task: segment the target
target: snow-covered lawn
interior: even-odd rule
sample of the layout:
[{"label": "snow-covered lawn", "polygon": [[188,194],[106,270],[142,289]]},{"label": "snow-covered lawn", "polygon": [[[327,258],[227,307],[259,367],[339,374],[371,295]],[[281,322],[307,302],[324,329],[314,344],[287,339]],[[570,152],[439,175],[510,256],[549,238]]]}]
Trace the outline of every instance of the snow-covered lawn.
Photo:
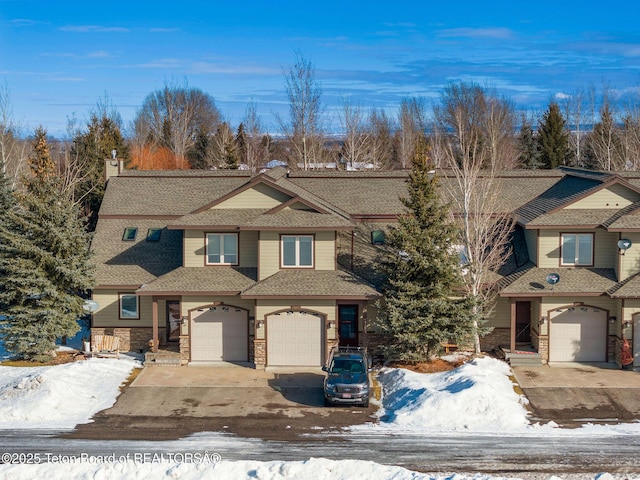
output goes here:
[{"label": "snow-covered lawn", "polygon": [[48,428],[61,429],[70,429],[81,423],[87,423],[95,413],[113,406],[120,392],[119,388],[130,374],[133,369],[141,367],[139,361],[122,354],[119,359],[111,358],[92,358],[87,360],[47,367],[14,367],[0,366],[0,429]]}]

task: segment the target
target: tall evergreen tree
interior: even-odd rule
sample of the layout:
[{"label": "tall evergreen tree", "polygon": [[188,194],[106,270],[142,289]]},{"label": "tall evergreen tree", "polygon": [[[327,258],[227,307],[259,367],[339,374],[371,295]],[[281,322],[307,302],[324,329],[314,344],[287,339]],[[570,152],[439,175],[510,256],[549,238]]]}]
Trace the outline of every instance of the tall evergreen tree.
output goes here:
[{"label": "tall evergreen tree", "polygon": [[540,154],[540,160],[544,168],[549,169],[553,169],[565,164],[566,159],[570,153],[568,132],[565,129],[565,121],[556,102],[552,102],[544,114],[539,126],[538,135],[538,143]]},{"label": "tall evergreen tree", "polygon": [[61,180],[49,153],[45,131],[41,128],[36,131],[34,145],[34,155],[29,161],[30,175],[23,180],[27,190],[22,194],[16,194],[18,201],[16,208],[9,209],[0,223],[0,300],[7,318],[4,334],[5,347],[16,356],[32,360],[45,360],[55,355],[55,342],[58,337],[74,335],[78,329],[76,319],[83,314],[83,301],[81,294],[92,287],[94,268],[89,255],[89,236],[74,204],[61,194]]},{"label": "tall evergreen tree", "polygon": [[452,247],[456,238],[456,227],[451,223],[449,210],[438,196],[438,178],[430,173],[425,146],[421,141],[412,159],[412,167],[408,184],[408,197],[401,199],[408,212],[399,218],[398,226],[391,229],[388,236],[388,250],[382,265],[387,280],[384,289],[385,301],[381,303],[378,321],[380,328],[387,338],[383,350],[388,357],[400,360],[425,360],[440,350],[442,342],[453,341],[468,341],[473,331],[472,318],[472,302],[466,298],[460,298],[460,292],[455,290],[461,286],[461,267],[459,254]]},{"label": "tall evergreen tree", "polygon": [[109,113],[104,108],[102,112],[94,112],[87,127],[86,131],[76,132],[71,149],[72,161],[76,161],[81,171],[81,179],[75,187],[75,200],[81,203],[88,218],[88,229],[93,231],[97,222],[97,215],[104,195],[105,183],[105,160],[111,158],[114,149],[118,158],[127,162],[129,158],[129,148],[122,135],[120,127],[120,117],[114,112]]},{"label": "tall evergreen tree", "polygon": [[523,168],[532,169],[537,169],[542,167],[542,163],[540,161],[540,152],[539,152],[537,139],[532,126],[530,122],[523,117],[518,140],[518,158],[519,162]]}]

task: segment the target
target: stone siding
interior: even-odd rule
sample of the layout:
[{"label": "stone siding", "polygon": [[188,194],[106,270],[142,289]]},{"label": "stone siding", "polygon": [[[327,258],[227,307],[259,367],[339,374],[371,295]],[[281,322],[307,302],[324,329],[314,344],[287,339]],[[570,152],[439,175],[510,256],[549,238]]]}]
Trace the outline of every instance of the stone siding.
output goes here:
[{"label": "stone siding", "polygon": [[511,340],[511,333],[510,328],[494,328],[490,333],[480,338],[480,345],[482,351],[490,351],[495,350],[499,347],[509,347]]},{"label": "stone siding", "polygon": [[[153,329],[150,327],[93,327],[91,330],[91,335],[111,335],[120,338],[120,351],[125,352],[129,351],[136,352],[143,352],[149,350],[149,343],[153,335]],[[166,344],[166,328],[160,327],[159,332],[160,345]]]}]

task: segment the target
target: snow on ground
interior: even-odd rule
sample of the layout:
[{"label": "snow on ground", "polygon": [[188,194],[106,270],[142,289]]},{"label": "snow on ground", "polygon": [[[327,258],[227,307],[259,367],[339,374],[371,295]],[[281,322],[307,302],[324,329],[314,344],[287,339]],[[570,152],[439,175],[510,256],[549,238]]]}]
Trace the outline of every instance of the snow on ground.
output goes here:
[{"label": "snow on ground", "polygon": [[[245,480],[407,480],[500,480],[506,478],[480,474],[471,475],[451,474],[434,476],[411,471],[400,467],[383,465],[368,461],[352,460],[333,460],[312,458],[304,461],[274,461],[270,462],[248,461],[222,461],[218,463],[200,462],[187,462],[177,463],[163,461],[140,463],[134,461],[106,463],[89,463],[22,465],[0,465],[0,473],[5,480],[31,480],[35,478],[45,478],[49,480],[67,480],[73,478],[91,480],[169,479],[176,480],[218,480],[222,479]],[[606,473],[593,476],[580,475],[580,479],[611,480],[618,478]],[[553,476],[544,476],[539,478],[558,480],[563,479]]]},{"label": "snow on ground", "polygon": [[55,366],[35,367],[14,367],[0,366],[0,429],[49,428],[68,429],[82,423],[88,423],[94,414],[110,407],[114,404],[119,393],[119,388],[129,375],[133,369],[141,366],[138,361],[122,354],[119,359],[111,358],[95,358]]},{"label": "snow on ground", "polygon": [[640,423],[612,425],[585,425],[579,429],[561,429],[553,422],[543,425],[530,423],[526,409],[527,399],[514,391],[510,367],[504,362],[488,357],[474,359],[451,371],[432,374],[423,374],[404,369],[384,369],[377,377],[383,388],[384,393],[379,423],[354,426],[353,430],[372,429],[405,432],[416,432],[433,434],[459,432],[517,434],[526,432],[559,435],[640,434]]}]

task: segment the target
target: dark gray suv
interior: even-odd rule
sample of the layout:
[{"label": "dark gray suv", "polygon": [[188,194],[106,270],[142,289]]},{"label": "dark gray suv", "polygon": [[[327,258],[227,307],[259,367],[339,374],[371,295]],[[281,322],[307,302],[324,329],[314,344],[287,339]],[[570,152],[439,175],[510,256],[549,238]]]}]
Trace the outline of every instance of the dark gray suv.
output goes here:
[{"label": "dark gray suv", "polygon": [[369,406],[370,382],[369,378],[370,364],[366,349],[360,347],[335,347],[331,352],[328,365],[323,367],[327,374],[324,383],[324,396],[325,406],[341,404],[358,405],[365,407]]}]

